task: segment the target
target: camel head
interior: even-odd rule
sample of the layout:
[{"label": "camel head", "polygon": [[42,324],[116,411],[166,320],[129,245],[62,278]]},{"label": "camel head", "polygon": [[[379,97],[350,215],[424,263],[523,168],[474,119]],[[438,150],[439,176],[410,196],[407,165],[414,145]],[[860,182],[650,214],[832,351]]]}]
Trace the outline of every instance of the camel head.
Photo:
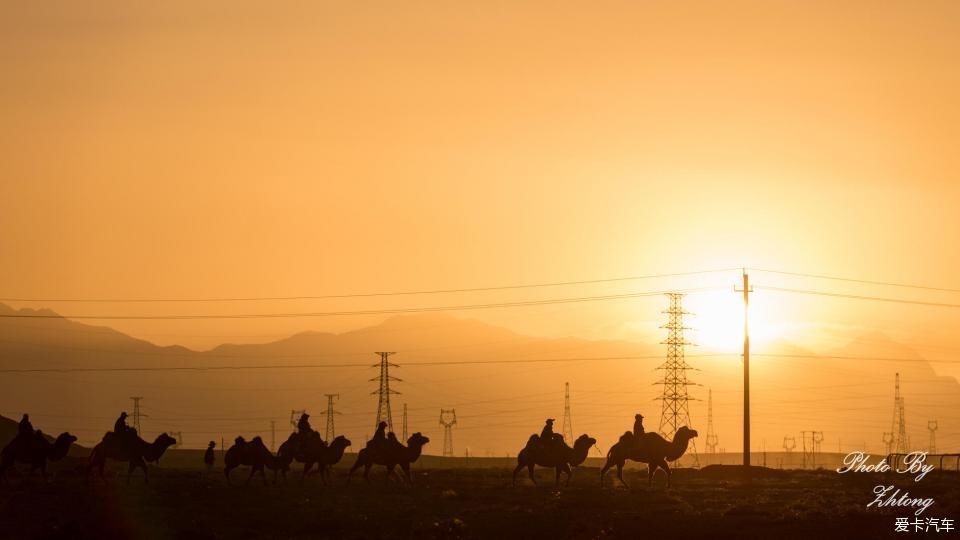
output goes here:
[{"label": "camel head", "polygon": [[408,440],[408,447],[414,448],[415,447],[422,447],[430,441],[428,437],[424,436],[419,432],[415,432]]},{"label": "camel head", "polygon": [[340,447],[344,448],[349,447],[352,445],[351,441],[344,436],[341,435],[334,438],[330,443],[330,447]]},{"label": "camel head", "polygon": [[64,432],[58,436],[54,443],[55,446],[68,446],[76,442],[78,438],[68,432]]},{"label": "camel head", "polygon": [[592,447],[597,443],[596,439],[590,437],[586,434],[584,434],[579,437],[575,440],[573,447],[578,448],[584,447],[588,449]]},{"label": "camel head", "polygon": [[175,438],[166,433],[161,433],[155,440],[154,444],[162,448],[167,448],[167,447],[175,445],[177,442]]},{"label": "camel head", "polygon": [[685,426],[682,426],[676,430],[675,439],[688,440],[694,438],[698,436],[698,432]]}]

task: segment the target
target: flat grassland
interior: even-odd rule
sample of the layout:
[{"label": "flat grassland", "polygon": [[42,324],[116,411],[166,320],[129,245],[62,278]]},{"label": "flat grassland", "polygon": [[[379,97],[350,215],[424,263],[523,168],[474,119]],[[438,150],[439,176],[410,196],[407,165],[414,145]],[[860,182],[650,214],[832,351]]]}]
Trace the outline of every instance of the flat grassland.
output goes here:
[{"label": "flat grassland", "polygon": [[539,488],[524,479],[511,487],[510,470],[502,468],[416,469],[413,487],[385,481],[382,468],[375,469],[368,484],[358,477],[347,487],[344,467],[336,468],[332,485],[323,486],[315,475],[299,483],[299,464],[287,482],[264,486],[259,477],[245,487],[246,469],[235,470],[234,486],[227,485],[219,468],[211,473],[166,465],[152,468],[151,482],[146,486],[139,475],[127,486],[119,466],[105,483],[97,478],[88,484],[76,469],[63,469],[47,482],[16,476],[0,487],[0,538],[323,538],[545,538],[869,538],[913,536],[894,532],[895,517],[913,517],[913,509],[868,509],[874,486],[895,484],[915,496],[932,497],[937,501],[922,517],[960,517],[960,474],[935,471],[918,483],[903,475],[861,474],[840,475],[832,471],[754,469],[748,479],[739,467],[712,466],[701,470],[677,470],[674,475],[674,488],[667,488],[661,472],[648,489],[644,469],[627,470],[626,479],[634,488],[612,487],[599,488],[597,468],[579,468],[570,486],[554,490],[552,470],[538,470]]}]

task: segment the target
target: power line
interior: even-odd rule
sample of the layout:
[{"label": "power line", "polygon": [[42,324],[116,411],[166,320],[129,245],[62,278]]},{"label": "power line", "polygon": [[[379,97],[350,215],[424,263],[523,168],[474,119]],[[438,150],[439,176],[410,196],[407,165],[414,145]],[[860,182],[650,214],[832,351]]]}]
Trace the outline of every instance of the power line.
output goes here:
[{"label": "power line", "polygon": [[95,298],[30,298],[14,297],[0,298],[2,302],[71,303],[169,303],[271,301],[308,300],[396,296],[476,292],[565,286],[606,283],[673,277],[677,277],[734,271],[736,268],[705,270],[598,279],[495,286],[407,291],[317,295],[313,296],[242,297],[206,298],[137,298],[127,299],[115,298],[111,299]]},{"label": "power line", "polygon": [[[251,365],[191,366],[151,366],[129,367],[85,368],[14,368],[0,369],[0,373],[14,373],[101,372],[140,372],[163,371],[210,371],[233,370],[307,369],[344,368],[369,368],[370,364],[360,363],[343,364]],[[559,362],[606,361],[648,359],[660,359],[663,355],[592,357],[489,360],[438,361],[431,361],[404,363],[403,367],[456,365],[513,364]],[[731,354],[713,354],[695,355],[702,357],[732,356]]]},{"label": "power line", "polygon": [[811,290],[786,288],[763,286],[758,286],[755,288],[765,290],[812,295],[817,295],[861,300],[880,301],[907,304],[921,305],[937,307],[956,308],[960,308],[960,304],[933,302],[872,296],[858,295]]},{"label": "power line", "polygon": [[[644,292],[596,296],[563,298],[482,304],[476,304],[368,310],[321,312],[240,314],[139,315],[89,315],[29,314],[15,313],[0,314],[0,318],[39,319],[65,319],[122,320],[184,320],[207,319],[245,319],[315,317],[410,313],[471,310],[546,305],[624,299],[661,295],[668,291],[650,291]],[[725,288],[717,286],[686,289],[681,291],[692,292]]]},{"label": "power line", "polygon": [[823,279],[868,284],[897,287],[947,292],[960,292],[959,288],[951,288],[922,285],[909,284],[894,282],[869,280],[825,275],[775,270],[750,268],[752,270],[767,273]]}]

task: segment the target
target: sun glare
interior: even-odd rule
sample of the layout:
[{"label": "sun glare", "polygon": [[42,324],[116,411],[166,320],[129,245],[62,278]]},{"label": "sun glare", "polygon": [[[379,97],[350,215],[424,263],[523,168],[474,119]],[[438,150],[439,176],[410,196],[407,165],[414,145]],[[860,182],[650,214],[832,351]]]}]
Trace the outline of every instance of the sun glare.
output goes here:
[{"label": "sun glare", "polygon": [[[739,350],[743,343],[743,305],[742,294],[731,290],[722,290],[690,295],[685,302],[686,308],[693,314],[686,319],[691,341],[704,348],[731,351]],[[755,344],[767,343],[781,336],[781,330],[767,317],[766,305],[751,300],[750,311],[750,332],[751,342]]]}]

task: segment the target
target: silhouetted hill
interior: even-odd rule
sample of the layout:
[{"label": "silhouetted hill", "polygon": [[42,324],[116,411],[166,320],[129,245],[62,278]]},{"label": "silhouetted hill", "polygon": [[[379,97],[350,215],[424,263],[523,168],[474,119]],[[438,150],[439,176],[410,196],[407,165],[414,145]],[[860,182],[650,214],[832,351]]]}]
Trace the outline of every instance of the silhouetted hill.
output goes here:
[{"label": "silhouetted hill", "polygon": [[[271,437],[270,420],[275,421],[278,443],[291,428],[287,422],[291,410],[308,409],[317,428],[323,429],[327,393],[338,394],[336,428],[353,440],[355,449],[373,430],[377,368],[377,350],[396,351],[394,375],[393,418],[399,431],[403,404],[408,403],[410,431],[422,431],[434,438],[426,453],[440,453],[443,435],[437,421],[440,408],[457,407],[456,453],[470,447],[472,455],[515,453],[547,417],[563,418],[563,382],[572,382],[574,431],[594,434],[604,449],[631,425],[634,412],[643,412],[650,430],[658,428],[662,372],[656,369],[664,361],[662,344],[525,336],[496,326],[443,314],[400,315],[369,327],[343,333],[306,332],[266,344],[227,344],[202,352],[179,347],[159,347],[102,326],[93,326],[62,319],[0,319],[0,368],[128,368],[157,366],[190,368],[183,371],[54,372],[4,375],[0,412],[16,418],[25,411],[45,433],[73,432],[87,445],[97,442],[122,409],[132,413],[130,396],[143,396],[143,436],[151,438],[161,431],[182,432],[188,447],[202,447],[208,440],[231,439],[238,434]],[[783,340],[756,348],[752,363],[754,440],[777,449],[783,437],[804,430],[822,430],[834,451],[837,438],[879,451],[882,432],[891,430],[894,372],[902,372],[909,430],[918,441],[925,437],[926,419],[960,406],[960,386],[952,377],[941,377],[915,353],[880,334],[870,334],[821,356]],[[691,415],[695,426],[705,427],[707,386],[713,390],[715,423],[722,448],[738,448],[743,365],[737,353],[713,356],[691,348],[688,360],[698,371],[691,371]],[[885,357],[885,361],[854,361],[829,357]],[[215,369],[245,366],[258,369]],[[945,445],[951,436],[943,429]]]}]

